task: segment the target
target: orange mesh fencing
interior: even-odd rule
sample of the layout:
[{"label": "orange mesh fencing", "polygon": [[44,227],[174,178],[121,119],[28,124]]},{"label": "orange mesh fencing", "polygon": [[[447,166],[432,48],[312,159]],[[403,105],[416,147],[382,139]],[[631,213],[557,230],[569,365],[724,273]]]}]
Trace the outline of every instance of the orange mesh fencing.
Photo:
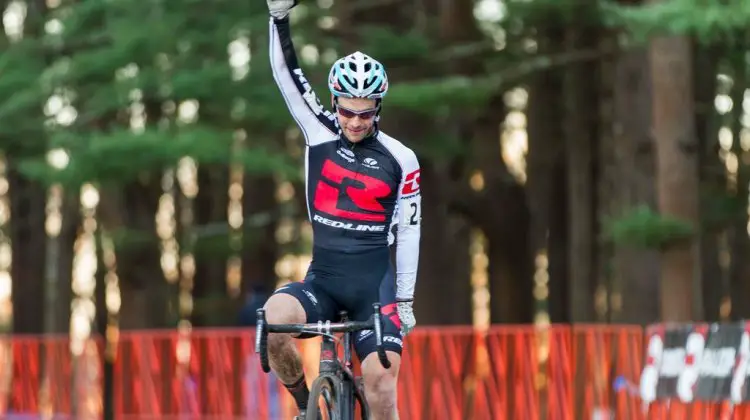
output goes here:
[{"label": "orange mesh fencing", "polygon": [[100,340],[91,340],[84,343],[82,349],[74,355],[71,351],[71,347],[68,337],[64,336],[42,337],[3,337],[0,341],[0,414],[21,413],[68,415],[76,411],[79,419],[88,419],[101,413],[101,379],[100,374],[102,344]]},{"label": "orange mesh fencing", "polygon": [[[640,327],[595,325],[541,327],[527,326],[494,326],[485,332],[466,327],[424,327],[413,332],[406,340],[399,382],[399,410],[403,419],[416,420],[517,420],[572,420],[587,419],[670,420],[715,419],[750,420],[750,407],[715,403],[697,403],[661,402],[644,406],[632,385],[638,383],[644,356],[644,334]],[[274,376],[263,373],[254,350],[253,330],[225,329],[221,330],[194,330],[184,338],[174,331],[124,332],[120,336],[114,374],[115,411],[118,419],[289,419],[297,413],[292,399]],[[11,337],[0,340],[0,415],[11,413],[52,413],[84,419],[101,418],[102,348],[100,339],[89,342],[82,353],[72,357],[68,338]],[[309,382],[317,374],[320,339],[298,340]],[[616,390],[613,384],[619,378],[631,384],[631,388]]]}]

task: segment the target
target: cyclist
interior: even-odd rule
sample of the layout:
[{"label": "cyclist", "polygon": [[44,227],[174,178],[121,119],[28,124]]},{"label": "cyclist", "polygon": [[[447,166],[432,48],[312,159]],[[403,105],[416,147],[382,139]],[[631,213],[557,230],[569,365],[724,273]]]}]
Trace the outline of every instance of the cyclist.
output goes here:
[{"label": "cyclist", "polygon": [[[276,290],[265,304],[269,324],[335,321],[339,310],[347,310],[352,320],[363,321],[371,317],[372,303],[379,301],[383,306],[384,342],[392,367],[386,371],[377,359],[374,333],[366,330],[356,336],[354,346],[362,368],[366,398],[376,420],[398,419],[396,389],[403,337],[416,325],[412,309],[418,262],[421,220],[420,168],[414,152],[377,128],[382,99],[388,91],[388,79],[382,64],[359,51],[337,60],[330,69],[328,84],[334,113],[325,110],[299,67],[290,32],[289,15],[297,0],[267,0],[270,14],[270,57],[274,78],[290,111],[305,138],[306,198],[314,235],[312,261],[304,281],[291,283]],[[303,418],[309,393],[305,380],[301,360],[290,335],[272,334],[268,343],[270,365],[294,397]],[[395,273],[391,262],[389,245],[397,244]]]}]

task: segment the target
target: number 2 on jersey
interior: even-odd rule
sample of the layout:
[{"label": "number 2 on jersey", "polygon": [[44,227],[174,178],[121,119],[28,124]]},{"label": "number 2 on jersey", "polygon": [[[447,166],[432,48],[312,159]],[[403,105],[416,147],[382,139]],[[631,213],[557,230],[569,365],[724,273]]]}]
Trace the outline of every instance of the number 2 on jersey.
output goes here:
[{"label": "number 2 on jersey", "polygon": [[413,202],[410,205],[410,206],[412,210],[412,214],[410,220],[410,225],[418,225],[420,217],[418,215],[418,204]]},{"label": "number 2 on jersey", "polygon": [[[385,209],[378,201],[378,199],[387,197],[392,191],[389,185],[382,180],[343,168],[331,160],[327,160],[323,166],[321,175],[336,186],[330,185],[322,180],[317,183],[314,201],[315,208],[330,215],[351,220],[377,222],[384,222],[386,218]],[[363,211],[345,210],[339,207],[339,196],[345,179],[349,179],[355,182],[345,188],[345,193],[354,205]]]}]

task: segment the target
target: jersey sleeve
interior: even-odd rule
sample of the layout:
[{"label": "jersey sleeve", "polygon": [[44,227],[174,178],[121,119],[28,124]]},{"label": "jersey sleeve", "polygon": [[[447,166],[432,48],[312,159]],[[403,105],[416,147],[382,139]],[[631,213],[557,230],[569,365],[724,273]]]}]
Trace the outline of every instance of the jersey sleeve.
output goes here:
[{"label": "jersey sleeve", "polygon": [[399,186],[398,203],[398,214],[396,242],[396,283],[397,288],[396,293],[397,299],[413,299],[414,295],[417,276],[421,230],[421,212],[420,167],[417,159],[413,152],[409,151],[409,156],[402,160],[403,177]]},{"label": "jersey sleeve", "polygon": [[289,18],[277,19],[271,17],[269,22],[270,40],[269,52],[272,71],[275,81],[280,90],[288,108],[303,134],[307,145],[312,146],[325,141],[336,135],[338,131],[334,115],[324,108],[299,66],[291,35]]}]

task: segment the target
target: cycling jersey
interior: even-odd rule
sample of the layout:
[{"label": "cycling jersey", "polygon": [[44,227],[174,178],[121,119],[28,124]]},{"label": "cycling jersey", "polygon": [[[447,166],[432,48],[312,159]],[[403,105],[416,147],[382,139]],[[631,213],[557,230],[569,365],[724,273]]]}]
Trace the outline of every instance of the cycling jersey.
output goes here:
[{"label": "cycling jersey", "polygon": [[[273,75],[291,113],[303,134],[306,146],[305,157],[306,194],[308,215],[313,227],[314,248],[311,269],[318,277],[355,279],[369,277],[380,279],[388,269],[388,255],[379,251],[396,243],[396,295],[400,298],[413,298],[418,265],[421,215],[420,168],[415,153],[397,140],[378,130],[376,125],[372,135],[357,143],[349,142],[339,129],[335,116],[324,108],[299,67],[291,36],[288,18],[279,19],[270,18],[270,56]],[[369,263],[362,256],[371,252],[385,256]],[[395,238],[392,230],[396,226]],[[373,263],[377,266],[373,273]]]}]

